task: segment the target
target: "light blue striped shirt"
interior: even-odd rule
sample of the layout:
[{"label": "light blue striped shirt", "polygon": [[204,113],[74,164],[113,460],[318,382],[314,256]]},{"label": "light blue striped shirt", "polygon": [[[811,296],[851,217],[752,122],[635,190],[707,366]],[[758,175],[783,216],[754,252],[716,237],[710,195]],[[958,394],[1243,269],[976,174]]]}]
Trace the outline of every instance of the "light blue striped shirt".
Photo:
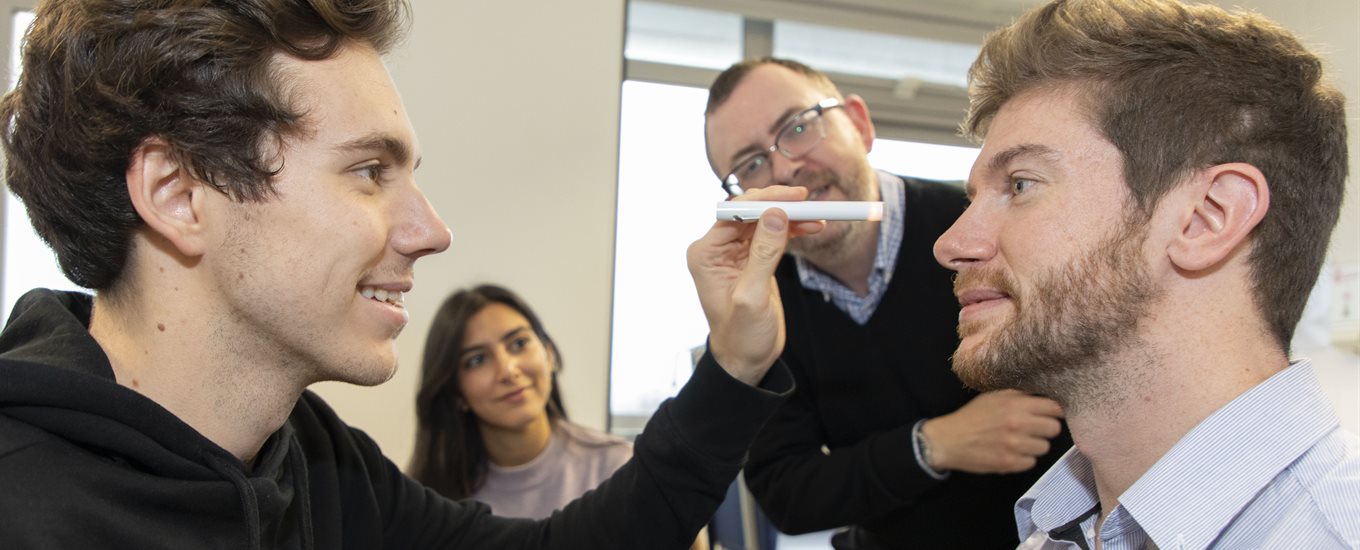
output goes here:
[{"label": "light blue striped shirt", "polygon": [[[1341,429],[1337,417],[1314,376],[1310,362],[1301,360],[1241,395],[1197,425],[1119,498],[1119,504],[1108,516],[1099,535],[1105,550],[1139,549],[1360,548],[1360,437]],[[1099,503],[1090,462],[1074,446],[1018,502],[1015,509],[1022,549],[1059,549],[1094,548],[1094,529]]]},{"label": "light blue striped shirt", "polygon": [[902,240],[901,228],[905,210],[904,181],[895,175],[881,171],[875,171],[879,181],[880,199],[884,204],[884,215],[880,223],[878,244],[873,268],[868,283],[868,291],[865,296],[859,296],[847,286],[799,256],[794,258],[801,285],[806,289],[822,292],[824,299],[830,301],[860,325],[864,325],[874,313],[891,280]]}]

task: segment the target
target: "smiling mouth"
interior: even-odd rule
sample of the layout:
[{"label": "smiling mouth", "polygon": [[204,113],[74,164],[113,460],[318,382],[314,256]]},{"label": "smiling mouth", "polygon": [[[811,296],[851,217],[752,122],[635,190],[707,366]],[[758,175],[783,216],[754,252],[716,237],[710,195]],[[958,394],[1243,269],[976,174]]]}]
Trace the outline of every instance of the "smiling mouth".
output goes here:
[{"label": "smiling mouth", "polygon": [[400,291],[391,291],[384,289],[372,287],[360,287],[359,293],[365,298],[379,302],[382,302],[400,308],[404,308],[404,293]]},{"label": "smiling mouth", "polygon": [[528,388],[527,387],[523,387],[506,394],[501,397],[500,400],[508,400],[523,395]]},{"label": "smiling mouth", "polygon": [[1010,295],[1008,293],[993,289],[974,288],[956,292],[957,298],[960,306],[965,308],[969,306],[981,303],[1009,299]]},{"label": "smiling mouth", "polygon": [[811,201],[821,200],[828,193],[830,188],[829,185],[821,188],[811,191],[809,193],[806,200]]}]

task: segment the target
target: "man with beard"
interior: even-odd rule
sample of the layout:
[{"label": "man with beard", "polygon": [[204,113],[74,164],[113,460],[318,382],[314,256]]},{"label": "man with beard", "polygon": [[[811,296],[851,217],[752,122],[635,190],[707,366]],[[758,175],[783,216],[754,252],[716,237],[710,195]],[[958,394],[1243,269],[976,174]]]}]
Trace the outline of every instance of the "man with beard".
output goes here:
[{"label": "man with beard", "polygon": [[1288,345],[1321,265],[1339,213],[1347,170],[1344,99],[1322,81],[1321,62],[1284,29],[1258,15],[1160,0],[1060,0],[1036,9],[987,39],[970,72],[971,109],[963,129],[985,144],[967,182],[971,205],[934,248],[940,263],[958,272],[955,291],[962,306],[954,368],[964,382],[981,390],[1015,389],[1051,396],[1064,408],[1076,445],[1014,507],[1024,548],[1353,548],[1360,544],[1360,438],[1342,430],[1307,361],[1289,361]]},{"label": "man with beard", "polygon": [[949,356],[955,348],[958,305],[951,292],[950,273],[936,264],[930,247],[967,205],[960,188],[874,171],[866,159],[875,135],[866,104],[858,95],[842,95],[825,75],[793,60],[762,58],[733,65],[713,82],[706,114],[706,138],[710,163],[731,195],[779,184],[807,188],[810,200],[884,200],[883,222],[830,222],[822,233],[793,240],[776,273],[789,335],[783,357],[794,373],[798,389],[755,440],[745,472],[747,483],[774,524],[784,531],[798,533],[854,525],[832,541],[839,548],[1014,548],[1012,504],[1070,444],[1059,421],[1062,412],[1055,402],[1011,390],[979,394],[967,390],[949,368]]}]

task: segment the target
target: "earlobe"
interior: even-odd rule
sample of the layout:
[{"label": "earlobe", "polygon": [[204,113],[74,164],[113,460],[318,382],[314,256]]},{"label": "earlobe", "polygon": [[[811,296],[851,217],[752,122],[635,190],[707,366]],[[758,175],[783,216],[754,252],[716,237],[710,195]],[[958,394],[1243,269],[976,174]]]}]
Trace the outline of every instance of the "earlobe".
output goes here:
[{"label": "earlobe", "polygon": [[150,229],[168,241],[183,255],[193,257],[203,255],[203,242],[204,186],[182,165],[169,144],[158,138],[148,138],[135,150],[125,176],[129,196],[137,212]]},{"label": "earlobe", "polygon": [[1180,220],[1180,228],[1169,248],[1171,260],[1178,268],[1188,271],[1201,271],[1217,265],[1231,256],[1241,243],[1247,240],[1269,208],[1269,189],[1264,174],[1252,165],[1243,163],[1229,163],[1211,167],[1199,172],[1184,189],[1189,201]]}]

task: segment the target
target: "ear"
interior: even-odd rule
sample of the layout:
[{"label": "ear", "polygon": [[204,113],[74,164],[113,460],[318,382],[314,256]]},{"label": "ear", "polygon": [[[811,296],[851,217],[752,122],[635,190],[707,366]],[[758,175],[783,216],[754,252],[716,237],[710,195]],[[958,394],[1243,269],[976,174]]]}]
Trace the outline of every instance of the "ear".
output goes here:
[{"label": "ear", "polygon": [[843,101],[843,109],[860,135],[866,151],[871,151],[875,136],[875,129],[871,119],[869,109],[862,97],[854,94],[848,94]]},{"label": "ear", "polygon": [[561,372],[561,364],[557,354],[557,350],[555,345],[550,344],[545,346],[549,364],[552,365],[551,371],[553,375]]},{"label": "ear", "polygon": [[1253,165],[1242,163],[1230,163],[1213,166],[1197,173],[1186,189],[1188,199],[1180,219],[1179,231],[1169,246],[1170,259],[1178,268],[1189,271],[1200,271],[1215,266],[1230,256],[1237,247],[1247,239],[1269,208],[1269,188],[1264,174]]},{"label": "ear", "polygon": [[168,241],[183,255],[193,257],[202,255],[204,250],[203,236],[206,186],[182,166],[172,147],[161,138],[151,137],[142,142],[134,152],[125,176],[129,196],[135,209],[150,229]]}]

